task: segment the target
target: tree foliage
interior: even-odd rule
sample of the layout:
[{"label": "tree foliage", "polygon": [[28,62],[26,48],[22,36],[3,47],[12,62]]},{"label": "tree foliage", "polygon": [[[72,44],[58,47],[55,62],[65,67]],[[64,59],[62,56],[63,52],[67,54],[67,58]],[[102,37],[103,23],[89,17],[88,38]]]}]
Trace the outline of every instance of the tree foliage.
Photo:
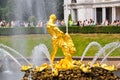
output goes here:
[{"label": "tree foliage", "polygon": [[12,6],[13,0],[0,0],[0,20],[9,20],[11,18],[12,12],[11,10]]}]

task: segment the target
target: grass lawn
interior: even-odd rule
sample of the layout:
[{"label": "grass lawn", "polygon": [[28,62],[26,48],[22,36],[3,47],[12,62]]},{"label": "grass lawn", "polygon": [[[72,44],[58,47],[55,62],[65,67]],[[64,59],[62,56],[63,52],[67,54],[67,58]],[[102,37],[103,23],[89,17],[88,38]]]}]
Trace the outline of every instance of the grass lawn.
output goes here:
[{"label": "grass lawn", "polygon": [[[51,39],[50,35],[46,34],[47,35],[43,34],[34,34],[32,35],[22,35],[6,36],[0,36],[0,44],[3,44],[8,46],[14,49],[20,53],[24,56],[28,57],[29,56],[32,54],[32,49],[33,51],[34,47],[40,44],[45,44],[47,47],[50,53],[51,53],[52,49]],[[77,51],[75,55],[74,53],[74,56],[81,56],[83,53],[85,49],[89,43],[95,41],[99,43],[102,47],[109,43],[114,42],[120,41],[120,34],[70,34],[72,39],[73,39],[73,41]],[[98,48],[97,46],[92,46],[87,52],[86,56],[94,56],[95,54],[96,52],[97,54]],[[116,50],[112,52],[110,56],[120,56],[120,48],[117,48]],[[59,49],[56,55],[57,56],[63,56],[63,54],[60,48]]]}]

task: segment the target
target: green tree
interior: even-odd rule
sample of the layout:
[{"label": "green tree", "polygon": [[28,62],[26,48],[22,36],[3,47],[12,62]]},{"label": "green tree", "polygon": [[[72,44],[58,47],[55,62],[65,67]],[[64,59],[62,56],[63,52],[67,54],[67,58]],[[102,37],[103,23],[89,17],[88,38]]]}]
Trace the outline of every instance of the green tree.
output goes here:
[{"label": "green tree", "polygon": [[34,24],[35,26],[36,20],[35,16],[29,16],[28,20],[31,24],[32,22],[34,27]]},{"label": "green tree", "polygon": [[13,3],[12,5],[13,1],[14,0],[0,0],[0,20],[6,19],[4,20],[9,20],[12,13],[11,14],[12,11],[11,10]]},{"label": "green tree", "polygon": [[6,17],[7,10],[6,6],[7,4],[7,0],[0,0],[0,19],[5,19]]}]

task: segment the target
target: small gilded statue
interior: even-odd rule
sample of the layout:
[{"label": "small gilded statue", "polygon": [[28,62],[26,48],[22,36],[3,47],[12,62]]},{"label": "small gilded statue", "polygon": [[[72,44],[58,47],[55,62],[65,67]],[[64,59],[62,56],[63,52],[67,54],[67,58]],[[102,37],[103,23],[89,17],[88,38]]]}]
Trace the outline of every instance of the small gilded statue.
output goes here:
[{"label": "small gilded statue", "polygon": [[47,28],[48,32],[52,37],[52,42],[53,50],[51,54],[51,59],[53,64],[54,60],[54,59],[57,52],[59,46],[61,48],[65,57],[66,58],[62,59],[59,65],[63,65],[63,66],[68,68],[71,67],[72,67],[72,56],[76,51],[76,50],[73,43],[71,38],[69,34],[68,33],[64,33],[57,27],[55,23],[57,18],[56,19],[56,15],[55,14],[51,14],[49,18],[49,20],[47,24]]}]

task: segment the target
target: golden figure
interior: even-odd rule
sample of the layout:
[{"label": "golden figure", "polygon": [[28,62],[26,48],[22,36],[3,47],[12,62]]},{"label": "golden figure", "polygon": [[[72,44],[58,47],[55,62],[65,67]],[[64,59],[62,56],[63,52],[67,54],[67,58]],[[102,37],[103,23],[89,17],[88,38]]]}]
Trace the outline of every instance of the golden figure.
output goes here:
[{"label": "golden figure", "polygon": [[64,55],[65,57],[63,60],[62,59],[60,64],[66,66],[67,67],[68,66],[72,66],[72,53],[73,55],[76,51],[76,50],[73,43],[71,38],[68,33],[63,33],[55,24],[56,19],[57,19],[55,15],[56,14],[51,14],[49,18],[49,20],[47,24],[47,28],[48,32],[52,37],[52,42],[53,50],[51,54],[51,59],[53,64],[54,59],[58,49],[58,47],[61,47]]}]

